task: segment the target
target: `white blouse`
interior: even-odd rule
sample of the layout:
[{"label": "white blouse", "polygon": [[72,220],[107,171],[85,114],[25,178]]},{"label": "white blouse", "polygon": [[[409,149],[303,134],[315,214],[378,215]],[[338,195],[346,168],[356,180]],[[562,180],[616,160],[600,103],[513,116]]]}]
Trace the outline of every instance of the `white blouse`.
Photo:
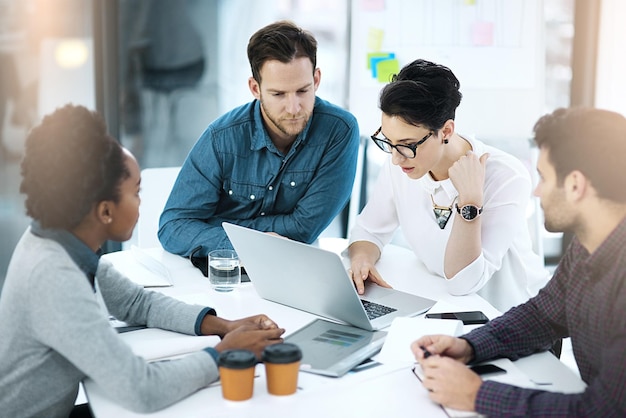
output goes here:
[{"label": "white blouse", "polygon": [[[488,152],[491,156],[487,159],[485,176],[483,210],[481,217],[482,251],[478,258],[446,282],[448,292],[453,295],[463,295],[476,292],[502,312],[529,299],[536,294],[548,281],[550,274],[545,268],[543,260],[532,249],[532,244],[525,214],[532,194],[532,185],[528,169],[516,157],[474,139],[467,139],[478,156]],[[436,181],[428,174],[416,180],[410,178],[388,158],[382,167],[367,204],[357,218],[350,235],[350,243],[357,241],[369,241],[378,246],[381,251],[392,238],[396,230],[400,227],[407,242],[419,260],[433,273],[444,278],[444,255],[453,222],[463,222],[454,209],[444,229],[440,229],[435,218],[431,196],[439,207],[453,205],[458,193],[450,180]]]}]

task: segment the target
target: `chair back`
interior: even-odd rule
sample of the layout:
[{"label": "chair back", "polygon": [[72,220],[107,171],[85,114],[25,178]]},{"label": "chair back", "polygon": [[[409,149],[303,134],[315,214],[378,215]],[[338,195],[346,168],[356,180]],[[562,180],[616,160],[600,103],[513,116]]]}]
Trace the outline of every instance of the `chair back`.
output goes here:
[{"label": "chair back", "polygon": [[141,204],[139,210],[140,216],[131,238],[128,242],[124,243],[123,248],[129,248],[133,244],[141,248],[161,247],[157,234],[159,225],[159,219],[180,170],[180,167],[158,167],[156,168],[146,168],[141,171],[141,192],[140,190]]}]

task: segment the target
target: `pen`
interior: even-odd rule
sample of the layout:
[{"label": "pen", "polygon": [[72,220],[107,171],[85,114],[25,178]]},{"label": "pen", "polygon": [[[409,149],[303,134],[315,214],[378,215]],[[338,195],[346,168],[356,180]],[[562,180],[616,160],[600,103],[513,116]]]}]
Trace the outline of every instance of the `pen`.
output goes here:
[{"label": "pen", "polygon": [[424,346],[420,346],[423,352],[424,359],[426,359],[432,355]]}]

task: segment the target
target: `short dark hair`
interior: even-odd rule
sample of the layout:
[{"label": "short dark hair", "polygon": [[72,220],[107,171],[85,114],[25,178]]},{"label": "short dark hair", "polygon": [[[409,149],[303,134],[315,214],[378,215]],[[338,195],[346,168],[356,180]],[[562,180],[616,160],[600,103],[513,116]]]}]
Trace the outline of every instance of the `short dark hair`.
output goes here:
[{"label": "short dark hair", "polygon": [[119,187],[122,181],[131,176],[125,164],[125,157],[121,145],[107,133],[106,126],[103,120],[96,112],[90,111],[83,106],[67,105],[58,109],[44,118],[40,124],[31,130],[26,140],[24,157],[21,164],[22,183],[19,190],[26,195],[25,205],[27,214],[37,221],[45,228],[71,229],[79,224],[95,204],[104,200],[120,201]]},{"label": "short dark hair", "polygon": [[290,21],[283,20],[268,25],[262,28],[252,35],[248,43],[247,52],[253,78],[259,83],[261,83],[260,69],[267,60],[277,60],[283,63],[288,63],[297,58],[307,57],[311,62],[315,71],[316,65],[317,41],[311,33],[300,28]]},{"label": "short dark hair", "polygon": [[589,180],[600,198],[622,203],[626,201],[626,188],[623,183],[626,176],[626,165],[623,160],[626,155],[626,118],[616,112],[586,107],[574,107],[572,108],[561,108],[540,118],[534,126],[534,140],[538,147],[547,150],[549,159],[555,170],[558,184],[562,185],[566,176],[573,171],[578,170]]},{"label": "short dark hair", "polygon": [[382,89],[379,100],[379,106],[382,112],[390,116],[396,116],[413,125],[420,125],[434,131],[441,129],[447,120],[455,120],[455,112],[461,101],[460,82],[449,68],[422,59],[418,59],[403,67],[399,73],[393,76],[392,81]]}]

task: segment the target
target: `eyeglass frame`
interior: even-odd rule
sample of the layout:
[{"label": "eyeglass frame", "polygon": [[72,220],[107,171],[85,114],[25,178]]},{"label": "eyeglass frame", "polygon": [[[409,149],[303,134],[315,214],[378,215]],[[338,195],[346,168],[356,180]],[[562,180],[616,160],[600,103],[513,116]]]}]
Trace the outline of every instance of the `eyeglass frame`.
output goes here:
[{"label": "eyeglass frame", "polygon": [[[431,131],[419,141],[415,143],[410,145],[406,145],[402,144],[394,145],[387,140],[381,139],[376,136],[382,132],[382,126],[380,126],[373,135],[369,136],[372,140],[377,146],[380,149],[384,152],[391,154],[394,148],[403,158],[412,159],[416,157],[416,152],[418,147],[431,137],[435,132]],[[400,149],[406,149],[410,150],[413,154],[413,156],[408,156],[403,153]],[[388,150],[385,149],[381,145],[382,142],[391,148]]]}]

